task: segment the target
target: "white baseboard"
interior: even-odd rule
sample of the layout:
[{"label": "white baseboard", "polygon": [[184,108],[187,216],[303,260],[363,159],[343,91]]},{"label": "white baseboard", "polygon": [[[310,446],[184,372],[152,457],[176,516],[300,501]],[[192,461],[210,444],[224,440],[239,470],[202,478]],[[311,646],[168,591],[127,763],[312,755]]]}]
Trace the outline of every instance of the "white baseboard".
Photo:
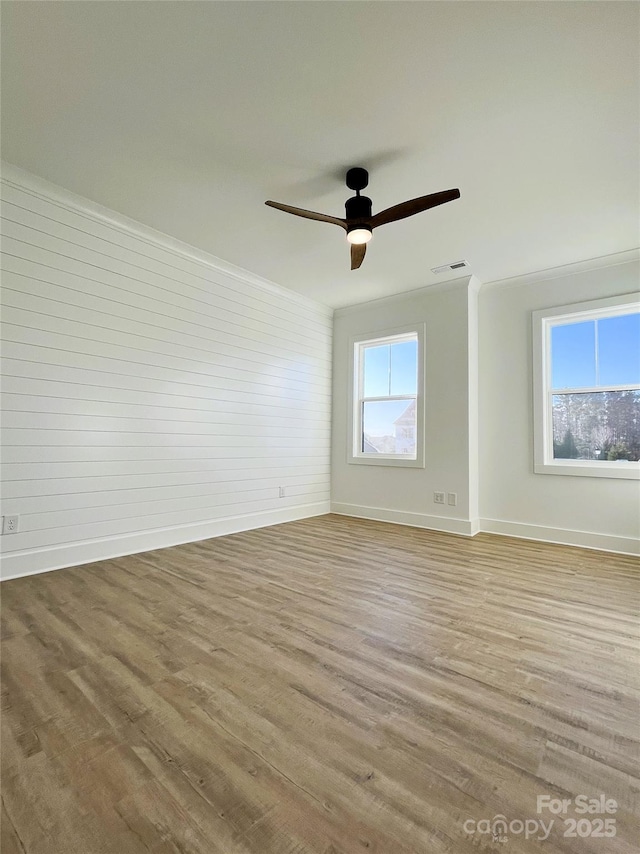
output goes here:
[{"label": "white baseboard", "polygon": [[469,521],[470,529],[470,536],[474,536],[481,531],[480,522],[480,518],[474,518]]},{"label": "white baseboard", "polygon": [[134,533],[120,536],[79,542],[46,548],[21,551],[3,554],[2,559],[1,581],[50,571],[198,541],[329,513],[330,505],[328,501],[316,503],[246,515],[242,515],[193,524]]},{"label": "white baseboard", "polygon": [[623,537],[604,534],[499,520],[481,518],[479,522],[481,531],[501,535],[525,539],[554,543],[604,551],[633,555],[640,555],[640,540],[629,537]]},{"label": "white baseboard", "polygon": [[640,555],[640,541],[630,537],[624,537],[499,520],[481,518],[469,520],[458,518],[451,518],[391,510],[392,509],[331,502],[331,513],[417,527],[472,537],[481,532],[526,539],[631,555]]},{"label": "white baseboard", "polygon": [[397,511],[386,508],[379,508],[326,501],[256,514],[236,516],[208,522],[142,532],[111,538],[86,541],[47,548],[8,553],[2,556],[1,580],[6,580],[183,544],[329,513],[405,525],[471,537],[480,531],[501,535],[631,555],[640,555],[640,541],[633,538],[489,519],[468,520]]},{"label": "white baseboard", "polygon": [[470,520],[459,518],[454,518],[392,510],[387,508],[380,508],[343,503],[331,502],[331,512],[336,514],[392,523],[456,534],[469,537],[477,533],[477,520]]}]

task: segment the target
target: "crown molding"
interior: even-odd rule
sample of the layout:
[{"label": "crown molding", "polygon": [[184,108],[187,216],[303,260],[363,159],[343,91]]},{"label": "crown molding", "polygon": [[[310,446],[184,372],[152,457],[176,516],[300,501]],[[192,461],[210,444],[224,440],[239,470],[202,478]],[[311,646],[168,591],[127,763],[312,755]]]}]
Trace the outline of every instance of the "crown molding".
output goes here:
[{"label": "crown molding", "polygon": [[505,289],[519,287],[540,282],[605,268],[640,261],[640,247],[604,256],[587,259],[569,264],[544,269],[509,278],[482,283],[481,290],[496,289]]},{"label": "crown molding", "polygon": [[311,299],[188,244],[72,192],[43,178],[5,161],[0,161],[0,183],[17,188],[34,196],[81,215],[111,229],[129,235],[179,257],[185,258],[209,270],[279,296],[299,305],[311,307],[324,312],[329,319],[334,312],[329,306]]},{"label": "crown molding", "polygon": [[363,302],[344,306],[334,309],[334,315],[340,315],[347,314],[359,311],[371,307],[375,307],[398,301],[414,299],[428,293],[436,293],[445,290],[451,290],[457,287],[463,287],[466,289],[470,284],[474,276],[466,276],[464,277],[435,283],[431,285],[423,286],[419,288],[388,295]]}]

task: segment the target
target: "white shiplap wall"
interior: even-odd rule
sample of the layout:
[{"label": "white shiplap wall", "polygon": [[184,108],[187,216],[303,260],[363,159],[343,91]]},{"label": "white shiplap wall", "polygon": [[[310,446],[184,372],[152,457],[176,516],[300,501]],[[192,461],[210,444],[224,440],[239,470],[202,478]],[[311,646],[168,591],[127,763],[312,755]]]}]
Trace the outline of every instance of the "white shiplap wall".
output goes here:
[{"label": "white shiplap wall", "polygon": [[6,165],[2,173],[3,325],[2,514],[20,514],[20,532],[2,536],[4,578],[170,545],[329,511],[329,467],[332,311],[228,265]]}]

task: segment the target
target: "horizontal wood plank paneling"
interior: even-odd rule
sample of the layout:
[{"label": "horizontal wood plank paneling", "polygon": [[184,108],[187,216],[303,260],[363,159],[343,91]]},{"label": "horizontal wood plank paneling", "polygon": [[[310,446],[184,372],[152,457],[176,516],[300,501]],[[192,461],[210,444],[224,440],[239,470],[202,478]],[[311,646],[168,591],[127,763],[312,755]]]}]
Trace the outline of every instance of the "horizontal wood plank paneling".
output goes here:
[{"label": "horizontal wood plank paneling", "polygon": [[9,167],[3,174],[3,434],[2,475],[3,515],[20,514],[20,533],[1,537],[6,576],[30,571],[29,554],[38,570],[64,565],[65,545],[69,544],[68,563],[75,562],[74,553],[107,557],[148,541],[148,549],[167,542],[167,531],[175,531],[175,542],[185,542],[189,530],[225,532],[224,519],[230,519],[229,530],[328,511],[332,311],[238,271],[87,203]]},{"label": "horizontal wood plank paneling", "polygon": [[[133,235],[127,231],[127,221],[118,215],[115,227],[107,211],[109,221],[105,221],[104,208],[100,214],[100,228],[85,229],[77,219],[76,211],[56,204],[48,193],[47,197],[29,191],[23,183],[16,189],[9,180],[4,186],[5,220],[16,220],[15,210],[21,205],[14,202],[29,197],[26,208],[28,220],[24,220],[34,228],[65,236],[78,243],[83,239],[78,235],[86,235],[90,241],[99,233],[101,242],[100,249],[116,257],[127,246],[135,251],[134,266],[141,267],[150,262],[162,264],[155,270],[163,276],[152,281],[156,288],[163,288],[163,281],[178,277],[178,281],[188,284],[194,295],[203,300],[209,300],[211,260],[215,262],[217,291],[214,305],[224,305],[244,314],[254,311],[262,318],[266,316],[304,321],[305,327],[325,329],[332,326],[330,312],[309,315],[308,301],[296,294],[288,294],[288,302],[283,305],[281,289],[273,286],[256,290],[252,297],[252,306],[248,308],[242,294],[238,294],[238,272],[243,283],[248,280],[243,271],[234,270],[236,275],[232,274],[207,255],[204,265],[200,257],[194,260],[191,248],[180,244],[177,252],[173,240],[154,233],[151,239],[145,238],[135,222]],[[176,289],[165,283],[168,299],[175,299]],[[72,225],[72,231],[64,235],[59,230],[63,222]],[[49,221],[45,226],[36,224],[38,213],[43,217],[39,222]]]},{"label": "horizontal wood plank paneling", "polygon": [[[123,361],[160,370],[180,372],[179,380],[186,373],[204,376],[214,382],[226,379],[232,388],[237,383],[242,391],[247,381],[254,389],[257,379],[267,392],[274,385],[279,392],[285,385],[293,392],[303,391],[307,395],[310,391],[303,377],[294,379],[263,367],[259,362],[239,369],[231,365],[219,365],[215,357],[181,352],[180,347],[168,343],[164,353],[162,341],[154,338],[152,343],[143,339],[143,330],[138,331],[133,322],[128,329],[116,331],[89,322],[88,316],[78,316],[70,309],[66,318],[52,314],[17,309],[9,304],[10,292],[3,289],[4,309],[4,340],[8,343],[24,344],[42,349],[49,348],[60,352],[86,356],[86,341],[91,341],[94,356],[117,363]],[[324,397],[329,395],[325,381],[322,387]],[[12,349],[8,346],[8,355],[12,355]]]},{"label": "horizontal wood plank paneling", "polygon": [[177,400],[175,395],[160,394],[156,395],[134,390],[99,387],[71,383],[59,384],[53,381],[49,384],[50,395],[37,395],[38,382],[25,377],[5,377],[5,410],[18,402],[20,411],[30,411],[33,406],[35,411],[60,412],[75,411],[76,399],[84,400],[87,410],[94,414],[113,414],[113,411],[139,413],[142,406],[148,412],[156,412],[160,415],[180,417],[180,411],[185,411],[195,418],[207,416],[213,420],[215,415],[222,421],[237,414],[252,415],[261,422],[268,423],[269,419],[280,418],[279,408],[287,409],[287,420],[292,424],[331,424],[328,418],[322,419],[318,412],[307,409],[290,416],[290,408],[285,404],[281,407],[271,401],[268,412],[258,403],[225,401],[224,411],[220,411],[220,397],[185,397]]},{"label": "horizontal wood plank paneling", "polygon": [[[37,379],[74,384],[87,389],[87,395],[96,393],[94,389],[99,389],[100,396],[104,398],[105,390],[123,389],[147,392],[159,397],[166,395],[171,399],[183,396],[187,387],[191,400],[212,400],[247,404],[264,403],[264,397],[268,398],[269,412],[275,407],[283,406],[290,412],[289,402],[293,397],[282,392],[277,396],[263,392],[263,386],[253,393],[234,389],[233,384],[228,382],[223,386],[191,373],[186,380],[168,378],[162,374],[158,377],[139,376],[143,368],[138,368],[135,377],[126,372],[128,367],[126,363],[111,364],[105,369],[107,359],[95,359],[96,368],[89,367],[90,357],[83,358],[82,354],[66,354],[70,360],[77,361],[79,367],[60,364],[65,354],[55,350],[47,354],[32,346],[22,345],[24,349],[22,358],[4,358],[5,374],[5,386],[9,391],[12,377],[18,379],[18,387],[24,388],[23,380]],[[326,419],[327,410],[326,401],[321,399],[316,403],[309,395],[302,392],[298,399],[302,396],[306,404],[304,413],[313,412]],[[37,354],[41,357],[39,361],[31,361],[26,357]],[[42,362],[45,357],[57,361]],[[84,360],[85,366],[79,366]]]}]

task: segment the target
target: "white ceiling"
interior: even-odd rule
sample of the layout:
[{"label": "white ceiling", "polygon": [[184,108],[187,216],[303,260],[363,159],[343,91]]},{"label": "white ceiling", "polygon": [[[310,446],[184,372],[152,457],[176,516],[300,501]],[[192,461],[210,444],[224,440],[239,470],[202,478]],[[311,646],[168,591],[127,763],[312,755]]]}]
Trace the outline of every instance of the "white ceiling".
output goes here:
[{"label": "white ceiling", "polygon": [[[335,307],[439,282],[429,268],[464,258],[483,282],[634,248],[638,242],[639,188],[639,4],[634,2],[321,2],[2,2],[3,158],[62,186],[280,284]],[[263,206],[266,198],[342,216],[348,192],[342,180],[345,169],[356,164],[369,167],[374,212],[406,199],[458,186],[462,199],[377,230],[361,270],[350,272],[345,234],[334,226],[299,219]]]}]

